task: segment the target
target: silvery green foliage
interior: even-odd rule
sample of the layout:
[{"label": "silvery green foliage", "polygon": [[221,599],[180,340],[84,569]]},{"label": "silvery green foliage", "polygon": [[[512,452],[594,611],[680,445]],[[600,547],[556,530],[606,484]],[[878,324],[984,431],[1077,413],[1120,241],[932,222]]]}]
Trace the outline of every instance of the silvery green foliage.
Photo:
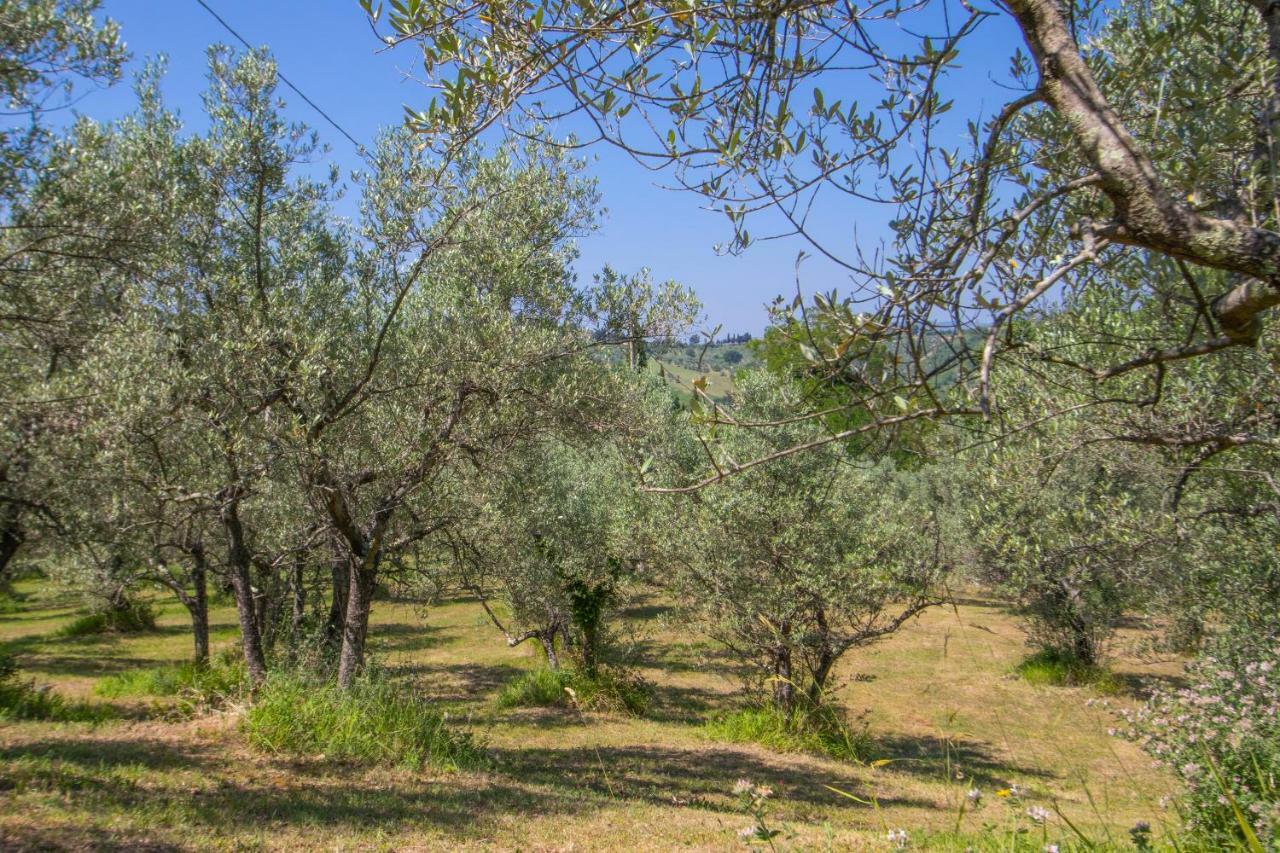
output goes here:
[{"label": "silvery green foliage", "polygon": [[13,0],[0,7],[0,92],[7,115],[28,119],[24,128],[21,121],[8,121],[0,131],[0,197],[10,202],[32,178],[31,171],[40,167],[50,135],[43,123],[44,113],[68,106],[77,84],[110,85],[118,80],[126,53],[117,25],[111,20],[97,20],[101,0]]},{"label": "silvery green foliage", "polygon": [[[596,191],[557,147],[539,142],[469,150],[445,164],[434,161],[403,131],[383,135],[366,171],[352,177],[361,199],[359,221],[344,223],[332,213],[339,177],[317,180],[303,167],[322,153],[313,134],[282,119],[270,57],[213,49],[206,105],[208,131],[188,134],[149,89],[134,123],[100,130],[106,138],[145,138],[150,147],[145,167],[172,194],[153,197],[164,218],[147,262],[117,275],[119,310],[93,340],[74,379],[90,391],[84,408],[98,442],[77,445],[102,495],[128,510],[105,527],[139,547],[160,579],[198,544],[236,588],[247,643],[256,623],[267,639],[282,590],[319,585],[336,559],[348,618],[340,672],[350,678],[359,667],[374,587],[428,559],[436,536],[457,519],[458,467],[498,465],[525,442],[552,430],[602,431],[619,419],[617,371],[594,351],[610,342],[591,331],[609,325],[610,300],[575,285],[573,237],[594,226]],[[642,336],[690,311],[686,292],[671,286],[647,291]]]},{"label": "silvery green foliage", "polygon": [[[1024,424],[988,455],[966,456],[983,480],[972,505],[986,545],[1004,553],[988,566],[1003,566],[995,576],[1003,583],[1030,565],[1013,544],[1090,557],[1099,572],[1097,591],[1112,590],[1097,602],[1103,625],[1133,596],[1167,625],[1174,647],[1194,650],[1212,623],[1225,624],[1275,611],[1278,590],[1274,549],[1277,491],[1274,472],[1280,439],[1280,385],[1271,364],[1275,357],[1275,332],[1264,333],[1257,350],[1233,350],[1209,359],[1190,359],[1163,366],[1151,377],[1132,373],[1112,379],[1105,388],[1056,360],[1101,358],[1111,338],[1138,339],[1159,333],[1182,308],[1175,302],[1143,302],[1134,297],[1100,291],[1070,295],[1060,310],[1014,326],[1022,342],[1023,365],[1036,364],[1033,374],[1013,365],[997,366],[1005,425]],[[1117,266],[1112,272],[1137,287],[1150,271],[1144,268]],[[1054,546],[1053,540],[1074,529],[1073,536]]]},{"label": "silvery green foliage", "polygon": [[[458,581],[481,597],[495,599],[489,613],[512,646],[528,639],[540,640],[553,666],[559,665],[558,653],[566,653],[587,671],[593,671],[610,636],[610,616],[635,594],[651,554],[650,528],[655,499],[636,490],[636,462],[630,458],[623,439],[570,442],[551,436],[528,446],[487,477],[472,481],[466,529],[451,530]],[[628,371],[619,375],[643,386],[647,380]]]},{"label": "silvery green foliage", "polygon": [[[836,663],[847,650],[887,637],[924,608],[940,602],[951,557],[948,524],[937,510],[945,498],[927,472],[898,471],[891,461],[859,458],[840,444],[830,444],[784,462],[743,471],[690,496],[680,497],[673,522],[684,530],[677,553],[679,598],[706,630],[770,684],[776,702],[789,712],[801,693],[818,702]],[[735,417],[745,424],[782,421],[774,426],[718,427],[713,450],[727,459],[748,459],[817,435],[809,423],[786,422],[798,389],[766,371],[751,371],[740,377]]]},{"label": "silvery green foliage", "polygon": [[981,463],[970,508],[975,528],[975,555],[983,578],[1018,601],[1032,645],[1087,666],[1098,666],[1121,619],[1135,608],[1141,608],[1165,572],[1170,554],[1176,553],[1177,534],[1171,518],[1161,512],[1163,485],[1140,455],[1112,449],[1074,452],[1055,450],[1050,442],[1032,440],[994,455]]}]

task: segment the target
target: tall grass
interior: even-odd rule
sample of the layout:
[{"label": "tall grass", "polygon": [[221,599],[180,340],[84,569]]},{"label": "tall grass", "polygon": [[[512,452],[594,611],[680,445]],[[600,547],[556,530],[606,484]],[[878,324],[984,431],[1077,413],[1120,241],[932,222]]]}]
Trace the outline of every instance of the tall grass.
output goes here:
[{"label": "tall grass", "polygon": [[566,671],[557,671],[543,667],[520,674],[509,681],[502,687],[495,699],[495,707],[503,710],[518,707],[553,707],[568,706],[569,696],[564,689],[570,684]]},{"label": "tall grass", "polygon": [[601,666],[594,677],[569,668],[554,671],[544,667],[521,674],[510,681],[499,692],[495,700],[496,708],[503,709],[522,707],[575,707],[584,710],[642,716],[647,711],[653,690],[646,682],[624,671]]},{"label": "tall grass", "polygon": [[97,610],[81,616],[59,629],[58,635],[67,638],[75,638],[98,635],[105,633],[138,633],[156,629],[156,615],[154,609],[146,602],[135,602],[126,607]]},{"label": "tall grass", "polygon": [[361,678],[346,692],[331,682],[289,672],[275,672],[261,686],[244,719],[244,731],[251,744],[265,751],[373,764],[403,766],[416,769],[425,766],[449,770],[478,768],[488,764],[483,750],[471,734],[453,728],[442,713],[432,707],[427,700],[409,688],[376,674]]},{"label": "tall grass", "polygon": [[240,694],[247,683],[243,664],[219,661],[203,665],[190,662],[145,669],[138,669],[110,675],[98,680],[94,688],[95,694],[110,698],[149,696],[167,697],[180,695],[197,696],[207,701]]}]

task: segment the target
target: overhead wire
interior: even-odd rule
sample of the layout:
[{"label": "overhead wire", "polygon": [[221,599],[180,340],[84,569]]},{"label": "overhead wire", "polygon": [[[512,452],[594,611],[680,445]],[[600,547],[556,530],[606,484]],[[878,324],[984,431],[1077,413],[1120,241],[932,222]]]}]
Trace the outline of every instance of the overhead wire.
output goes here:
[{"label": "overhead wire", "polygon": [[[282,82],[355,146],[358,154],[364,158],[367,149],[359,141],[281,72],[277,66],[276,76]],[[198,4],[235,38],[249,50],[255,50],[254,46],[238,32],[204,0],[194,0]]]}]

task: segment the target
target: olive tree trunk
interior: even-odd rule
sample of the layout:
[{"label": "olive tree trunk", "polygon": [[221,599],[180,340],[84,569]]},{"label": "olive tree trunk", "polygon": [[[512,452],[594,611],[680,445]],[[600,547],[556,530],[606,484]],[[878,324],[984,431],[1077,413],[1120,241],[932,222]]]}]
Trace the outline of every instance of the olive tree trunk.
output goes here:
[{"label": "olive tree trunk", "polygon": [[229,576],[234,595],[241,632],[243,652],[251,686],[256,689],[266,677],[266,662],[259,630],[251,574],[251,556],[245,541],[244,529],[238,512],[238,498],[231,498],[222,509],[221,518],[227,538]]}]

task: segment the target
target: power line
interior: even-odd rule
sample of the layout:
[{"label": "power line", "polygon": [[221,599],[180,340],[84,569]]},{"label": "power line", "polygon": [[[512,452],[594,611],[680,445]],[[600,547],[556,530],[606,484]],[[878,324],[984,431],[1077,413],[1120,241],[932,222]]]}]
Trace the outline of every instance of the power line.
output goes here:
[{"label": "power line", "polygon": [[[366,149],[359,141],[287,78],[279,69],[277,64],[276,76],[310,106],[331,125],[354,145],[359,155],[364,156]],[[252,51],[256,48],[233,28],[213,9],[203,0],[194,0],[224,28],[247,48]]]}]

